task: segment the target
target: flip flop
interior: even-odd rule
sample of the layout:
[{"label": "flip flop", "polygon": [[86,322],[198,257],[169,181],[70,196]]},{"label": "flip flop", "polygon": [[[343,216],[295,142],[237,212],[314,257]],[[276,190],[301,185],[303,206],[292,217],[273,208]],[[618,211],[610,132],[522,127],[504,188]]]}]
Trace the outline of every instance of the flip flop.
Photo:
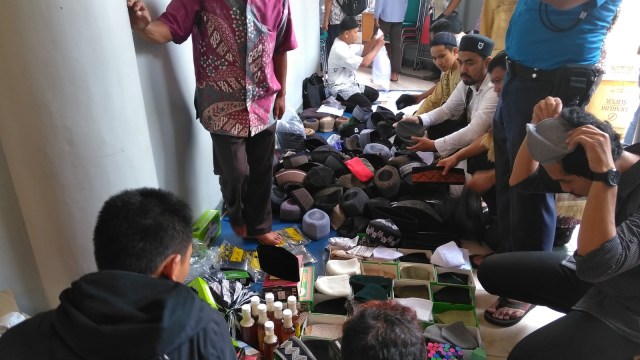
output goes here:
[{"label": "flip flop", "polygon": [[526,310],[523,309],[526,303],[514,302],[504,297],[499,297],[498,304],[496,310],[503,308],[508,308],[512,309],[523,310],[524,314],[520,317],[505,319],[500,319],[493,317],[493,315],[485,310],[484,315],[485,320],[490,323],[497,326],[502,327],[509,327],[515,325],[521,321],[532,309],[537,306],[533,304],[529,304],[529,308]]},{"label": "flip flop", "polygon": [[494,252],[490,252],[492,253],[480,254],[473,254],[469,256],[469,258],[472,268],[476,269],[480,266],[480,262],[485,259],[485,258],[494,254]]}]

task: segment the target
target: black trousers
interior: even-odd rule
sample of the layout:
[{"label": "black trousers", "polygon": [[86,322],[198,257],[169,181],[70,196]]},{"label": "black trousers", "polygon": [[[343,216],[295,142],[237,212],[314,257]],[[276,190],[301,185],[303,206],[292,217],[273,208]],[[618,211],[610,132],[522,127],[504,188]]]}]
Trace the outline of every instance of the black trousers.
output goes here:
[{"label": "black trousers", "polygon": [[214,173],[219,176],[220,187],[229,218],[233,225],[247,225],[248,236],[256,236],[270,232],[272,228],[271,189],[273,180],[272,169],[275,147],[275,133],[276,123],[262,131],[247,138],[215,134],[211,134],[213,146]]},{"label": "black trousers", "polygon": [[340,95],[337,96],[337,100],[341,101],[342,105],[346,106],[346,112],[352,113],[356,106],[359,106],[364,109],[371,109],[372,103],[376,101],[379,96],[379,91],[371,87],[365,85],[364,92],[352,95],[346,100]]},{"label": "black trousers", "polygon": [[390,53],[389,55],[391,67],[391,71],[396,73],[400,73],[401,69],[402,61],[402,22],[386,22],[379,18],[380,29],[385,35],[388,34],[390,42]]},{"label": "black trousers", "polygon": [[517,344],[509,355],[508,359],[599,359],[601,354],[594,344],[607,344],[606,357],[612,359],[633,359],[634,355],[640,354],[640,345],[616,332],[608,324],[588,313],[570,309],[593,285],[578,278],[574,270],[561,264],[569,254],[545,251],[537,252],[515,252],[495,255],[485,258],[478,269],[478,279],[486,291],[493,294],[533,304],[545,306],[567,314],[562,317],[540,328],[527,336]]},{"label": "black trousers", "polygon": [[531,121],[534,106],[541,100],[552,93],[554,83],[509,76],[505,77],[501,97],[493,121],[496,179],[496,189],[499,235],[502,242],[502,251],[526,251],[551,250],[554,242],[556,220],[554,194],[536,193],[532,194],[521,192],[510,187],[508,182],[518,150],[526,134],[526,123]]}]

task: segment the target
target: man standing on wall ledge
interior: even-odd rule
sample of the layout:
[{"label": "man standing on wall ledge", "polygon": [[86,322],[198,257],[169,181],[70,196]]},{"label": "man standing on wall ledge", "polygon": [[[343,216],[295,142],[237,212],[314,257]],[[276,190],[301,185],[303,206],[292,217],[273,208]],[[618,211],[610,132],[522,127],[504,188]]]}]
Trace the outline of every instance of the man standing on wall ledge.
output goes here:
[{"label": "man standing on wall ledge", "polygon": [[131,27],[146,40],[157,43],[182,43],[192,35],[196,86],[196,110],[202,124],[211,134],[213,145],[214,173],[218,175],[223,198],[233,230],[238,236],[255,239],[260,243],[274,245],[282,240],[273,230],[270,197],[272,182],[272,162],[275,144],[275,119],[282,118],[285,108],[287,61],[286,52],[297,47],[291,19],[288,0],[172,0],[163,14],[153,22],[147,8],[142,0],[127,0]]}]

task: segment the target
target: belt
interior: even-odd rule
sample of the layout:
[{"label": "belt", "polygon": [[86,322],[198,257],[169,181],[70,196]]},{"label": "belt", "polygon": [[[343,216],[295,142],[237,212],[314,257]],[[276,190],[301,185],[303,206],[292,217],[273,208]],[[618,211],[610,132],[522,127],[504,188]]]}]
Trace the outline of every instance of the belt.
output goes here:
[{"label": "belt", "polygon": [[519,77],[524,79],[528,79],[546,82],[554,82],[558,74],[560,69],[548,70],[544,70],[536,68],[531,68],[512,60],[507,58],[507,69],[508,73],[512,76]]}]

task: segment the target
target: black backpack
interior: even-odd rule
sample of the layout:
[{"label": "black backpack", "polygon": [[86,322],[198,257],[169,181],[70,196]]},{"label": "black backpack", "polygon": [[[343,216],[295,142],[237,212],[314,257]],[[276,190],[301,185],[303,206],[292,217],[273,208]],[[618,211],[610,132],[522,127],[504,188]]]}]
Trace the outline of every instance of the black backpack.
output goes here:
[{"label": "black backpack", "polygon": [[368,0],[342,0],[344,1],[337,0],[337,2],[343,11],[347,16],[356,16],[362,13],[367,9],[368,5]]},{"label": "black backpack", "polygon": [[323,79],[319,74],[314,73],[309,77],[303,80],[302,88],[303,94],[303,109],[313,108],[317,108],[321,106],[322,101],[326,99],[325,92],[325,88]]}]

